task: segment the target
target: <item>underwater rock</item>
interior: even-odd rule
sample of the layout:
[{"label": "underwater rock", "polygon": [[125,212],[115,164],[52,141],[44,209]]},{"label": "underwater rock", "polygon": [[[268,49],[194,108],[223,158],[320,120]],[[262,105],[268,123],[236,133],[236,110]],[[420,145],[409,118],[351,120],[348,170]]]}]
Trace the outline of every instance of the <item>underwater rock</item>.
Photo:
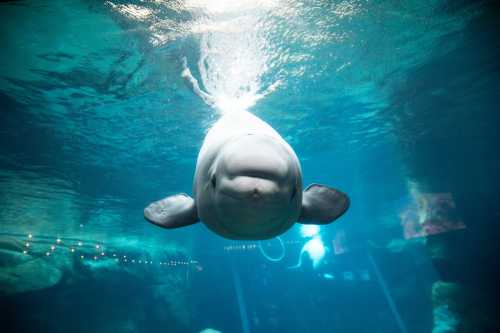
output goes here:
[{"label": "underwater rock", "polygon": [[446,305],[442,306],[433,309],[433,319],[434,325],[432,333],[450,333],[457,332],[458,326],[460,321],[456,314],[452,313]]},{"label": "underwater rock", "polygon": [[[152,296],[157,302],[166,304],[161,308],[157,308],[156,311],[161,312],[167,312],[171,316],[175,317],[177,321],[183,325],[188,326],[191,318],[191,314],[189,304],[188,297],[187,283],[186,283],[180,279],[178,274],[163,274],[164,282],[160,285],[155,285],[151,287]],[[159,316],[162,316],[162,313],[158,313]]]},{"label": "underwater rock", "polygon": [[[432,291],[432,296],[434,327],[432,333],[455,332],[498,332],[500,328],[497,322],[496,316],[497,308],[489,307],[493,304],[486,302],[480,291],[479,286],[465,285],[448,282],[438,281],[433,284]],[[496,299],[496,293],[492,297]]]},{"label": "underwater rock", "polygon": [[53,286],[60,282],[65,271],[69,270],[72,265],[72,261],[68,256],[52,255],[50,259],[45,255],[36,255],[23,253],[24,247],[24,243],[14,238],[7,237],[0,240],[0,293],[10,294],[45,289]]},{"label": "underwater rock", "polygon": [[57,284],[61,279],[63,274],[59,269],[45,262],[41,259],[37,259],[29,262],[4,269],[0,273],[0,291],[9,294],[38,290],[48,288]]},{"label": "underwater rock", "polygon": [[463,304],[463,294],[461,284],[439,281],[434,283],[432,290],[433,316],[433,321],[434,325],[432,333],[440,333],[457,332],[460,324],[461,324],[461,315]]}]

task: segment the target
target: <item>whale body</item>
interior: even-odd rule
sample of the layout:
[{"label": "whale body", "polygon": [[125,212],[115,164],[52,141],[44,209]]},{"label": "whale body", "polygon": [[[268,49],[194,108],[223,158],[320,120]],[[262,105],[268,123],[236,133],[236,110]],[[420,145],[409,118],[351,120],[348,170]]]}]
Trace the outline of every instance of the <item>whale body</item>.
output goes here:
[{"label": "whale body", "polygon": [[144,215],[147,220],[164,228],[176,228],[190,225],[201,221],[211,230],[224,238],[243,240],[259,240],[272,238],[285,232],[296,222],[304,224],[328,224],[340,217],[349,208],[350,200],[346,194],[336,189],[320,184],[313,184],[302,190],[302,173],[299,160],[291,146],[269,125],[254,115],[245,110],[223,115],[208,132],[198,155],[193,184],[193,197],[183,193],[172,195],[152,203],[145,208]]}]

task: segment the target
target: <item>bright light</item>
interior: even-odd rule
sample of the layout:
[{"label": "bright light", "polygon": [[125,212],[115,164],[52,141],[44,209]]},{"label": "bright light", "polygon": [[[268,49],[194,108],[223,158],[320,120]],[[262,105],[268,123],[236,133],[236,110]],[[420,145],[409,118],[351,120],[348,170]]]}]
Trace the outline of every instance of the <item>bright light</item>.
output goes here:
[{"label": "bright light", "polygon": [[314,237],[314,238],[308,241],[304,246],[302,251],[307,252],[310,258],[313,262],[313,267],[317,267],[323,258],[326,252],[326,250],[322,241],[319,237]]},{"label": "bright light", "polygon": [[208,104],[212,106],[222,114],[230,112],[246,111],[258,101],[276,89],[281,84],[279,80],[272,84],[264,83],[263,78],[270,68],[270,63],[273,56],[270,51],[269,42],[266,38],[261,20],[274,8],[280,6],[279,0],[187,0],[185,6],[191,9],[195,17],[199,16],[191,29],[193,33],[200,34],[200,57],[198,64],[199,78],[206,91],[201,90],[197,79],[193,77],[186,62],[182,75],[193,87],[194,92],[198,95]]},{"label": "bright light", "polygon": [[211,15],[219,14],[236,13],[242,13],[247,12],[258,9],[270,9],[279,5],[279,1],[275,0],[241,0],[237,1],[233,0],[190,0],[186,2],[187,7],[191,7],[193,9],[197,9],[202,10]]},{"label": "bright light", "polygon": [[318,235],[319,235],[320,229],[321,228],[317,225],[309,225],[303,224],[305,225],[301,225],[300,229],[300,233],[302,237],[312,237]]}]

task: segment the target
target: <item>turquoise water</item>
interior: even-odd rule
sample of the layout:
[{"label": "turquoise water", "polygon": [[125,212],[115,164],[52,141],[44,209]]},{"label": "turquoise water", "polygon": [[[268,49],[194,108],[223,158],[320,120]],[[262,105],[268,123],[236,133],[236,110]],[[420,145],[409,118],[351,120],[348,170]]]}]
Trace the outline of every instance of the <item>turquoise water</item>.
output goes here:
[{"label": "turquoise water", "polygon": [[[499,107],[500,11],[495,1],[207,1],[129,1],[55,0],[50,2],[10,1],[0,2],[0,307],[2,332],[199,332],[208,328],[221,332],[500,332],[496,313],[499,198]],[[280,237],[266,241],[230,241],[217,236],[201,224],[167,231],[144,221],[143,208],[152,201],[180,192],[191,193],[197,154],[206,133],[221,114],[248,110],[274,127],[295,150],[302,164],[304,184],[325,183],[347,192],[352,200],[349,211],[335,223],[310,231],[297,225]]]}]

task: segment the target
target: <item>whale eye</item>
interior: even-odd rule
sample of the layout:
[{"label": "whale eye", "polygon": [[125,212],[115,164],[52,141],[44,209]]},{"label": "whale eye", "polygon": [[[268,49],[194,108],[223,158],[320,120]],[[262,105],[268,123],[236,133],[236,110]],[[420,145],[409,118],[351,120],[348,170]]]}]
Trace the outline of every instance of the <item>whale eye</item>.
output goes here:
[{"label": "whale eye", "polygon": [[214,174],[211,179],[211,183],[213,188],[215,189],[216,187],[216,177]]}]

